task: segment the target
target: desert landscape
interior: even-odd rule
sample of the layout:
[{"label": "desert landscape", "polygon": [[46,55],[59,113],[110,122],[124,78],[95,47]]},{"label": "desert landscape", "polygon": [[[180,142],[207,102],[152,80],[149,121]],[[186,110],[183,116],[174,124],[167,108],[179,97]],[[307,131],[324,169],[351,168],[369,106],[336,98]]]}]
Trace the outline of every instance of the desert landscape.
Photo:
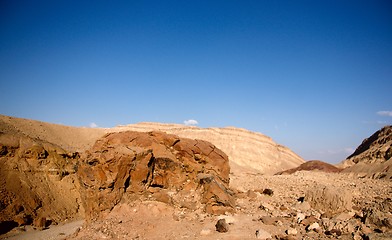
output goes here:
[{"label": "desert landscape", "polygon": [[336,166],[318,160],[306,161],[288,148],[274,142],[269,136],[234,127],[222,128],[199,128],[176,124],[144,123],[118,126],[113,128],[78,128],[0,115],[0,239],[335,239],[392,239],[392,126],[386,126],[364,140],[353,154]]}]

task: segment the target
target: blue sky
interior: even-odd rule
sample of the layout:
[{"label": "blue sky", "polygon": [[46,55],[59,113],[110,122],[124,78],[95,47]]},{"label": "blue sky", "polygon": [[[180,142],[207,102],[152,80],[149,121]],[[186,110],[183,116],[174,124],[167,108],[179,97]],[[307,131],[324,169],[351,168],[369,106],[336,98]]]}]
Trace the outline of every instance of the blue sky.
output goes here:
[{"label": "blue sky", "polygon": [[389,1],[153,1],[0,1],[0,81],[2,91],[0,95],[0,114],[76,126],[88,126],[93,123],[101,128],[144,121],[179,123],[192,119],[201,127],[215,127],[236,126],[266,134],[279,143],[287,146],[306,159],[318,159],[334,163],[344,159],[367,137],[383,126],[392,123],[392,5]]}]

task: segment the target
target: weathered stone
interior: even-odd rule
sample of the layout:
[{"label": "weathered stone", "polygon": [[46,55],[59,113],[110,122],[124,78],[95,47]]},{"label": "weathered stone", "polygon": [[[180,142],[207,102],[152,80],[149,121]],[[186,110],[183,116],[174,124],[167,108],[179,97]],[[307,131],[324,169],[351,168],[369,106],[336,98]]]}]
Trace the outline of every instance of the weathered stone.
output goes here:
[{"label": "weathered stone", "polygon": [[216,227],[216,231],[221,232],[221,233],[228,232],[229,230],[229,225],[227,224],[225,219],[219,219],[216,224],[215,227]]},{"label": "weathered stone", "polygon": [[252,190],[248,190],[247,193],[247,197],[251,199],[253,199],[257,198],[257,194]]},{"label": "weathered stone", "polygon": [[259,207],[259,209],[267,211],[273,211],[275,209],[272,205],[265,202],[263,202]]},{"label": "weathered stone", "polygon": [[343,189],[336,189],[331,187],[323,186],[316,186],[309,190],[306,194],[305,200],[309,202],[311,206],[315,209],[321,210],[327,213],[333,214],[340,213],[344,211],[351,210],[352,208],[352,197],[351,193]]},{"label": "weathered stone", "polygon": [[306,217],[306,215],[302,213],[297,213],[296,220],[297,223],[301,223]]},{"label": "weathered stone", "polygon": [[320,227],[318,223],[316,222],[314,223],[313,223],[307,226],[306,229],[307,231],[316,230],[320,229]]},{"label": "weathered stone", "polygon": [[258,231],[257,229],[255,235],[257,239],[270,239],[272,237],[270,233],[262,229],[258,229]]},{"label": "weathered stone", "polygon": [[96,142],[93,147],[82,156],[83,161],[79,165],[77,173],[81,184],[82,199],[88,220],[100,217],[101,212],[110,211],[122,198],[125,193],[130,194],[144,193],[148,188],[155,188],[152,195],[156,200],[171,204],[171,198],[164,192],[169,191],[179,192],[200,189],[202,192],[200,199],[193,199],[193,201],[199,201],[206,205],[206,212],[217,214],[233,210],[235,202],[231,192],[228,188],[229,178],[229,166],[227,156],[211,144],[202,140],[181,139],[176,136],[159,132],[141,133],[143,132],[124,132],[107,134]]},{"label": "weathered stone", "polygon": [[310,204],[308,203],[310,202],[304,201],[302,202],[298,202],[295,204],[295,208],[298,210],[299,210],[303,212],[309,211],[311,208]]},{"label": "weathered stone", "polygon": [[64,154],[66,151],[55,145],[36,138],[32,138],[18,132],[8,133],[0,132],[0,144],[5,152],[1,158],[0,165],[0,222],[13,222],[18,226],[22,226],[32,224],[34,219],[34,225],[41,229],[46,225],[38,223],[37,216],[47,216],[57,222],[59,222],[71,217],[83,217],[83,207],[79,207],[78,199],[80,199],[77,180],[75,174],[75,166],[78,158],[73,159]]},{"label": "weathered stone", "polygon": [[286,230],[286,234],[291,235],[295,235],[299,232],[294,228],[290,228]]},{"label": "weathered stone", "polygon": [[392,218],[387,216],[387,214],[380,211],[376,209],[365,209],[364,217],[366,225],[367,224],[373,224],[378,227],[380,228],[384,227],[388,229],[392,229]]},{"label": "weathered stone", "polygon": [[341,221],[346,221],[350,219],[354,216],[355,213],[353,212],[345,212],[338,214],[335,218],[336,220]]},{"label": "weathered stone", "polygon": [[313,216],[309,216],[302,220],[301,223],[301,224],[306,226],[319,221],[318,220],[315,216],[311,215]]},{"label": "weathered stone", "polygon": [[271,225],[275,224],[278,220],[277,218],[269,216],[263,216],[259,218],[260,221],[266,225]]}]

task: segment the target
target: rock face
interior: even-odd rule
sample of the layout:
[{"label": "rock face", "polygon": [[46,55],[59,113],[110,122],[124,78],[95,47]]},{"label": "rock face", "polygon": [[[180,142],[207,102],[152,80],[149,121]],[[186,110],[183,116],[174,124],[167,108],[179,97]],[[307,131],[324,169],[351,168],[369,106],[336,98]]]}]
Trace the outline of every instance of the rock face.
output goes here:
[{"label": "rock face", "polygon": [[352,196],[350,192],[345,191],[342,189],[338,189],[325,186],[316,186],[311,189],[306,193],[305,200],[310,203],[313,208],[320,210],[329,215],[333,215],[341,212],[348,211],[352,210]]},{"label": "rock face", "polygon": [[352,173],[358,175],[362,177],[369,177],[379,179],[387,179],[392,180],[392,160],[391,162],[392,154],[392,126],[386,126],[381,129],[368,138],[366,138],[353,154],[340,164],[342,167],[346,167],[345,172]]},{"label": "rock face", "polygon": [[165,202],[172,202],[170,192],[185,195],[194,196],[193,202],[205,204],[206,211],[210,213],[218,213],[232,210],[235,202],[228,189],[230,168],[226,154],[221,151],[211,144],[205,141],[180,138],[176,136],[159,132],[153,132],[147,133],[127,131],[116,133],[110,133],[98,140],[94,146],[84,154],[77,172],[82,188],[81,194],[87,218],[92,219],[100,217],[103,213],[111,210],[126,195],[131,198],[153,193]]},{"label": "rock face", "polygon": [[232,169],[236,165],[246,168],[253,169],[264,174],[272,174],[289,169],[294,168],[305,162],[304,160],[288,148],[276,143],[270,138],[262,134],[253,132],[243,129],[230,127],[222,128],[208,128],[188,127],[183,125],[151,123],[139,123],[131,125],[121,126],[112,129],[115,131],[122,131],[127,130],[147,132],[153,130],[157,130],[187,138],[204,140],[212,143],[228,155]]},{"label": "rock face", "polygon": [[[76,184],[75,166],[79,158],[79,154],[69,153],[61,148],[50,143],[30,138],[16,132],[3,132],[0,133],[0,146],[1,150],[0,159],[0,222],[10,222],[17,226],[31,224],[31,223],[40,228],[45,227],[46,220],[53,223],[60,222],[65,220],[83,216],[83,212],[80,206],[79,184]],[[44,218],[45,224],[42,223]]]}]

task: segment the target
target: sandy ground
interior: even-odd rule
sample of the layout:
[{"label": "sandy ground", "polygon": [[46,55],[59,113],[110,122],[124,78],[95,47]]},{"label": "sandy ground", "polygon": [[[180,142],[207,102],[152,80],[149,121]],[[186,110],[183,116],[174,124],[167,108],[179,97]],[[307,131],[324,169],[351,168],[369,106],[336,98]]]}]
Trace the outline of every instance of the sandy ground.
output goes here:
[{"label": "sandy ground", "polygon": [[[80,240],[103,239],[205,239],[256,239],[256,231],[259,235],[257,239],[277,239],[281,236],[288,237],[287,231],[294,228],[297,233],[290,238],[280,238],[283,239],[337,239],[334,235],[328,236],[322,233],[306,230],[306,225],[297,224],[297,214],[302,213],[308,216],[317,216],[321,212],[300,203],[298,199],[306,195],[308,190],[325,186],[339,189],[344,194],[352,195],[353,208],[358,209],[351,211],[359,213],[364,208],[374,206],[392,197],[392,185],[390,181],[366,179],[362,179],[345,174],[300,171],[292,175],[269,176],[247,171],[235,171],[231,176],[231,188],[239,192],[235,212],[217,216],[208,215],[201,209],[187,209],[147,199],[123,202],[116,206],[104,219],[83,225],[83,221],[73,222],[51,227],[42,231],[26,228],[26,232],[19,232],[15,230],[0,239],[75,239]],[[225,218],[230,230],[224,233],[217,232],[215,226],[217,219]],[[338,239],[354,239],[351,233],[343,233]],[[267,188],[273,190],[273,196],[261,194],[262,190]],[[360,222],[352,217],[346,221],[353,221]],[[323,218],[319,216],[320,225]],[[389,239],[387,238],[373,238],[371,239]]]},{"label": "sandy ground", "polygon": [[75,233],[79,228],[83,226],[84,220],[75,221],[51,226],[49,228],[42,230],[35,230],[30,226],[20,227],[13,230],[4,236],[0,236],[0,239],[17,240],[32,240],[30,239],[39,240],[60,240],[65,239],[69,236]]}]

